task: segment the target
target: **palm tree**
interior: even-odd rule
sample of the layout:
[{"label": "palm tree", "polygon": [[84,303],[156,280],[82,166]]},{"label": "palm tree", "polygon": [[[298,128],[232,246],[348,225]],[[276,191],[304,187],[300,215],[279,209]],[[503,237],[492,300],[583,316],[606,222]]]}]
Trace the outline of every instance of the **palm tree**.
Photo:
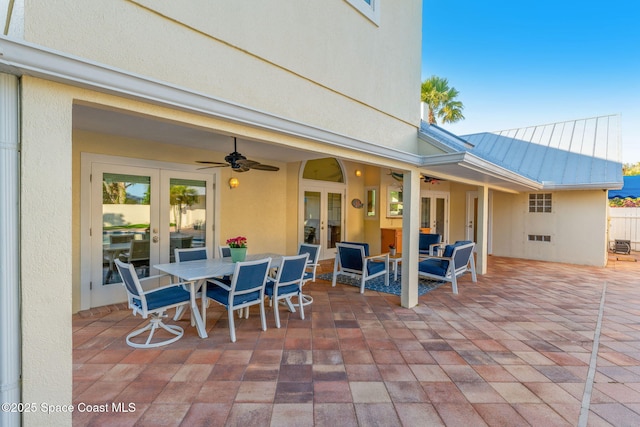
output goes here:
[{"label": "palm tree", "polygon": [[198,194],[195,188],[183,185],[172,185],[170,189],[170,203],[174,211],[174,216],[176,223],[176,228],[177,232],[181,232],[182,214],[184,209],[198,202]]},{"label": "palm tree", "polygon": [[464,109],[462,102],[455,100],[460,93],[454,88],[449,86],[447,79],[433,75],[422,83],[421,88],[421,100],[428,105],[428,124],[437,124],[436,116],[440,118],[443,123],[453,123],[465,118],[461,111]]}]

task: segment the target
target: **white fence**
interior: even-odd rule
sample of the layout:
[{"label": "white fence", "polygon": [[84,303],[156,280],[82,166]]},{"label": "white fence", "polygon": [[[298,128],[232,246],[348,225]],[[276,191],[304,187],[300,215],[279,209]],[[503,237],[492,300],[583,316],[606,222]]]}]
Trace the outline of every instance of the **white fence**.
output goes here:
[{"label": "white fence", "polygon": [[638,252],[640,244],[640,208],[609,207],[609,238],[610,246],[616,240],[627,240],[631,241],[631,249]]}]

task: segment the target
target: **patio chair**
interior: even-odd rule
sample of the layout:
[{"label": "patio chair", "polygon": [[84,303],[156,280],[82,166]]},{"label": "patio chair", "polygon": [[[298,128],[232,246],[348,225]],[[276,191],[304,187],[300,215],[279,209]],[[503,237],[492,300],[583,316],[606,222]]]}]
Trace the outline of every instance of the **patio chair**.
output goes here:
[{"label": "patio chair", "polygon": [[442,236],[440,234],[426,233],[420,233],[419,238],[419,254],[421,257],[425,255],[437,255],[436,247],[441,244],[441,240]]},{"label": "patio chair", "polygon": [[[208,249],[204,247],[199,247],[197,248],[174,248],[174,257],[176,263],[185,262],[208,259],[209,257]],[[184,312],[185,307],[179,307],[176,311],[174,318],[175,321],[180,320]],[[200,286],[196,293],[196,298],[200,298],[202,295]],[[188,286],[184,285],[185,290],[188,290]],[[207,282],[209,283],[212,281],[208,280]]]},{"label": "patio chair", "polygon": [[[190,304],[190,292],[184,289],[182,283],[172,284],[147,291],[143,290],[134,265],[115,260],[116,267],[119,273],[128,295],[128,307],[133,310],[134,317],[138,313],[145,319],[150,317],[149,323],[144,327],[127,334],[126,341],[128,345],[135,348],[150,348],[162,346],[175,342],[183,336],[184,331],[181,326],[164,324],[161,318],[166,317],[166,311],[173,308],[177,309]],[[170,333],[172,337],[163,341],[151,342],[158,327]],[[133,338],[143,334],[148,331],[150,332],[144,343],[133,342]],[[154,279],[160,276],[153,276],[145,279]]]},{"label": "patio chair", "polygon": [[270,299],[273,307],[276,327],[280,329],[279,301],[285,301],[291,312],[296,312],[291,301],[291,297],[297,296],[301,319],[304,319],[304,314],[302,293],[302,289],[309,256],[307,252],[301,255],[289,256],[283,257],[282,262],[275,279],[269,278],[266,287],[265,292]]},{"label": "patio chair", "polygon": [[231,257],[231,253],[230,248],[229,246],[220,246],[219,249],[219,253],[221,258],[227,258]]},{"label": "patio chair", "polygon": [[131,264],[142,271],[142,276],[145,277],[149,275],[150,247],[150,240],[131,240],[129,252],[121,254],[120,253],[119,260],[126,263]]},{"label": "patio chair", "polygon": [[266,323],[264,303],[265,287],[271,262],[271,258],[267,258],[259,260],[235,263],[235,268],[230,286],[226,286],[221,283],[216,283],[216,286],[212,286],[206,290],[206,297],[227,308],[229,325],[230,337],[232,342],[236,341],[234,317],[233,312],[238,309],[248,308],[253,305],[259,305],[261,318],[262,330],[266,332]]},{"label": "patio chair", "polygon": [[[308,254],[308,259],[303,280],[303,286],[309,281],[315,281],[317,268],[319,265],[319,258],[321,249],[320,245],[305,243],[300,243],[297,255]],[[313,303],[313,299],[310,295],[300,294],[303,301],[303,305],[307,305]]]},{"label": "patio chair", "polygon": [[441,256],[433,255],[426,256],[426,258],[418,263],[419,272],[419,276],[451,282],[453,294],[458,294],[457,282],[457,278],[467,272],[471,272],[473,282],[477,282],[474,257],[473,253],[475,245],[475,243],[468,241],[459,241],[455,243],[445,246]]},{"label": "patio chair", "polygon": [[379,277],[384,275],[384,282],[385,286],[389,286],[389,254],[387,253],[375,256],[369,256],[369,245],[365,243],[344,242],[335,244],[337,250],[332,282],[332,286],[335,287],[338,274],[343,274],[355,276],[360,278],[360,293],[364,293],[365,285],[366,281]]}]

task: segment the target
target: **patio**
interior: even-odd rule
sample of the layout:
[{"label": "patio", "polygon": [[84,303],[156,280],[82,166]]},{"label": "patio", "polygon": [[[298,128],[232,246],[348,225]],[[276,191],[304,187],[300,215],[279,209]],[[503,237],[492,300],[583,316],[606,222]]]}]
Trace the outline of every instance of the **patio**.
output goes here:
[{"label": "patio", "polygon": [[[459,283],[460,295],[454,296],[448,283],[422,296],[419,305],[411,310],[399,307],[399,297],[367,290],[363,296],[356,287],[320,281],[306,285],[304,291],[315,298],[300,321],[299,314],[281,310],[282,329],[276,329],[272,311],[267,312],[268,330],[262,333],[256,308],[249,319],[236,322],[238,342],[230,343],[225,311],[213,303],[207,313],[208,339],[200,339],[187,317],[178,323],[185,327],[185,336],[174,344],[156,349],[132,349],[125,344],[125,335],[142,322],[123,305],[94,309],[73,316],[73,381],[74,425],[218,426],[223,425],[297,425],[474,426],[581,425],[581,407],[586,406],[589,426],[640,424],[640,263],[613,255],[607,268],[599,268],[489,257],[489,272],[473,284],[467,274]],[[78,412],[78,404],[108,405],[108,412]],[[594,334],[598,343],[595,375],[590,374]],[[115,412],[111,403],[134,404],[135,411]],[[606,290],[600,327],[599,316],[604,286]],[[323,272],[332,271],[331,263],[322,265]]]}]

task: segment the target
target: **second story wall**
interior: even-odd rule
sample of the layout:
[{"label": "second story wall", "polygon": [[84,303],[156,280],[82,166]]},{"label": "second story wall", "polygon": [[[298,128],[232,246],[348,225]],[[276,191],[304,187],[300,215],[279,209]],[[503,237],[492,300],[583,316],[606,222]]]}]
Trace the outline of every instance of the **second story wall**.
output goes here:
[{"label": "second story wall", "polygon": [[45,2],[27,1],[25,39],[31,42],[277,115],[356,138],[411,151],[416,151],[416,129],[419,124],[419,104],[421,28],[421,4],[420,0],[381,1],[379,23],[372,22],[345,0],[325,2],[309,2],[293,0],[273,0],[269,1],[195,0],[184,2],[149,0],[78,1],[68,0],[52,0]]}]

